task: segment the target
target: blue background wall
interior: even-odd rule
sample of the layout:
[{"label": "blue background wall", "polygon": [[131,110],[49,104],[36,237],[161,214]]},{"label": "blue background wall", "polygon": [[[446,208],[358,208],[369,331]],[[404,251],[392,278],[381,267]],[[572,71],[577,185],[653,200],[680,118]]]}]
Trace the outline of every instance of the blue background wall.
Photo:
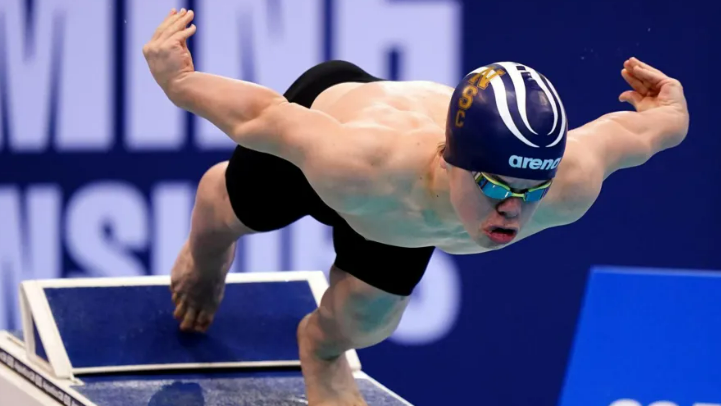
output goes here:
[{"label": "blue background wall", "polygon": [[[721,269],[719,228],[721,191],[715,184],[721,175],[721,138],[716,123],[720,106],[717,95],[721,7],[718,2],[641,0],[537,1],[467,1],[457,3],[459,20],[447,26],[459,40],[456,80],[464,73],[489,62],[511,60],[530,65],[550,78],[563,98],[572,129],[608,112],[630,109],[616,99],[628,87],[620,76],[623,60],[634,55],[682,81],[691,111],[690,133],[682,146],[655,157],[646,165],[612,175],[588,216],[573,225],[551,230],[503,250],[480,256],[452,257],[452,265],[460,278],[459,306],[450,330],[417,346],[396,339],[359,352],[367,370],[373,376],[418,405],[465,404],[554,406],[559,396],[589,268],[595,264],[673,268]],[[16,280],[41,276],[109,275],[71,247],[94,237],[81,229],[69,234],[66,207],[87,184],[103,181],[127,182],[151,206],[151,214],[137,221],[149,223],[160,215],[152,213],[154,186],[160,181],[192,186],[209,166],[228,157],[228,150],[207,150],[186,141],[198,136],[193,118],[184,115],[183,144],[171,150],[131,151],[123,141],[130,130],[126,91],[130,81],[128,48],[130,0],[104,1],[112,11],[109,28],[111,101],[110,125],[113,142],[106,150],[65,151],[54,142],[33,152],[12,147],[13,119],[35,120],[33,107],[14,107],[9,101],[16,80],[8,66],[22,66],[22,62],[8,58],[12,46],[32,44],[40,29],[34,19],[50,2],[31,0],[0,0],[0,207],[15,209],[20,219],[6,215],[0,221],[0,249],[4,327],[18,327],[13,292]],[[140,238],[134,246],[132,235],[116,235],[124,226],[108,221],[102,234],[109,245],[130,259],[118,263],[136,264],[147,273],[164,271],[152,266],[155,246]],[[353,55],[338,34],[338,0],[319,1],[319,60]],[[31,221],[30,190],[41,185],[59,192],[60,220],[52,224]],[[411,38],[388,50],[387,67],[374,73],[397,78],[428,78],[419,73],[404,74],[410,58],[403,48],[417,43]],[[52,141],[58,136],[57,117],[63,106],[52,86],[35,96],[37,105],[50,107],[41,118]],[[49,253],[33,246],[32,234],[40,241],[45,231],[55,234],[60,271],[54,273],[38,269]],[[10,36],[12,12],[20,5],[26,24],[22,37]],[[284,268],[294,268],[287,246],[290,237],[283,233],[276,261]],[[403,1],[371,2],[415,10],[440,1]],[[274,16],[288,6],[288,1],[260,1]],[[91,48],[70,58],[103,58],[107,50]],[[368,21],[366,30],[391,32],[393,27]],[[411,31],[419,21],[399,18],[397,23]],[[52,48],[58,53],[69,52],[67,43],[60,41]],[[28,264],[28,257],[36,258],[32,273],[17,264]],[[431,51],[434,31],[422,34]],[[420,291],[416,300],[433,308],[433,300],[424,300]],[[252,54],[242,62],[246,68],[254,64]],[[20,251],[9,248],[21,236]],[[252,79],[252,68],[237,76]],[[286,82],[307,66],[296,67]],[[87,91],[74,84],[73,93]],[[433,63],[422,68],[434,73]],[[13,229],[9,222],[18,222],[20,228]],[[130,234],[144,225],[131,226]],[[50,72],[61,74],[54,64]]]}]

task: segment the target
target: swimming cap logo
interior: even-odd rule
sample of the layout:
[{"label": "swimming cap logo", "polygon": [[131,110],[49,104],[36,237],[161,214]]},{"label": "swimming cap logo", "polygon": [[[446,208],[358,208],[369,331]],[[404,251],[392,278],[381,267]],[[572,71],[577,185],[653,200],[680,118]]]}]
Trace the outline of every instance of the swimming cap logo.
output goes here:
[{"label": "swimming cap logo", "polygon": [[481,70],[473,75],[468,81],[470,84],[475,85],[479,88],[483,90],[487,88],[493,78],[507,74],[503,69],[494,70],[490,68],[481,68]]},{"label": "swimming cap logo", "polygon": [[512,155],[509,159],[509,165],[514,168],[519,168],[537,170],[548,170],[555,169],[560,164],[561,158],[554,159],[546,159],[544,160],[536,158],[530,158],[516,155]]},{"label": "swimming cap logo", "polygon": [[458,101],[458,107],[459,109],[456,114],[455,126],[459,128],[463,127],[466,114],[466,110],[468,110],[472,105],[474,96],[478,94],[478,90],[475,86],[469,85],[464,88],[461,96]]},{"label": "swimming cap logo", "polygon": [[[561,100],[552,84],[533,69],[521,64],[510,62],[501,62],[488,67],[482,67],[476,71],[469,81],[481,79],[482,84],[492,86],[498,113],[508,130],[519,140],[530,147],[539,148],[541,147],[528,139],[539,133],[531,127],[528,117],[527,82],[535,82],[544,94],[551,107],[554,117],[553,125],[551,129],[546,135],[550,136],[557,132],[556,138],[545,147],[550,148],[558,144],[564,137],[566,125],[566,116]],[[515,99],[517,112],[524,125],[523,131],[519,129],[512,116],[509,99]],[[512,92],[507,92],[505,82],[499,78],[506,72],[513,86]]]},{"label": "swimming cap logo", "polygon": [[478,89],[485,90],[491,82],[493,78],[506,74],[506,72],[502,70],[495,70],[488,68],[482,68],[467,80],[469,84],[463,89],[462,94],[458,101],[458,106],[459,110],[456,112],[455,125],[458,128],[463,127],[466,114],[466,112],[471,106],[473,102],[473,98],[478,94]]}]

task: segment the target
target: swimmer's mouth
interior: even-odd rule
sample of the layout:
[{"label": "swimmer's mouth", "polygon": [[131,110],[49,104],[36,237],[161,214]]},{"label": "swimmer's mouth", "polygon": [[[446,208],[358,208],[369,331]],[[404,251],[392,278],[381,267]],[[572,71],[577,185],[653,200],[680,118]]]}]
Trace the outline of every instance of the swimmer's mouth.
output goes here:
[{"label": "swimmer's mouth", "polygon": [[491,232],[496,232],[511,235],[515,235],[517,232],[517,230],[509,228],[497,227],[492,227],[491,230]]},{"label": "swimmer's mouth", "polygon": [[493,242],[501,244],[505,244],[511,242],[515,238],[518,233],[518,230],[513,228],[497,227],[490,227],[484,232]]}]

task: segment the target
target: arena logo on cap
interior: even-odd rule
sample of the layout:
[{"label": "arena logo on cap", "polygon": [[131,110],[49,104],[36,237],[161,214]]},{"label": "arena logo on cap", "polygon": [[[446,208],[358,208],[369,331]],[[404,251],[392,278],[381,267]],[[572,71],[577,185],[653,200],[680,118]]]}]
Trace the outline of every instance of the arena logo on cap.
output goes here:
[{"label": "arena logo on cap", "polygon": [[549,170],[557,168],[562,158],[552,159],[542,159],[525,157],[516,155],[512,155],[509,159],[509,165],[514,168],[519,168],[537,170]]}]

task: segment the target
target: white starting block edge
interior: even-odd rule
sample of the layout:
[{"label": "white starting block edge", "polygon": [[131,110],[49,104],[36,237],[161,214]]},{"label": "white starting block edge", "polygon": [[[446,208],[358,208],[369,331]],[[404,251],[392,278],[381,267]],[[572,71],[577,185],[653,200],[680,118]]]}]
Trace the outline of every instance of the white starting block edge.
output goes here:
[{"label": "white starting block edge", "polygon": [[[72,380],[77,375],[95,373],[145,371],[167,369],[251,368],[258,367],[300,366],[300,362],[296,360],[260,362],[205,363],[88,368],[73,368],[62,340],[44,291],[45,288],[108,287],[125,286],[170,286],[170,276],[142,276],[138,277],[93,278],[76,278],[24,281],[20,287],[20,301],[26,356],[30,363],[43,369],[58,378]],[[329,286],[324,273],[320,271],[283,271],[279,272],[228,273],[225,284],[306,281],[309,285],[318,306],[323,295]],[[352,371],[361,371],[361,363],[355,350],[349,350],[346,354]],[[36,355],[34,325],[43,344],[49,363]]]},{"label": "white starting block edge", "polygon": [[[48,370],[35,366],[29,359],[24,343],[6,331],[0,331],[0,391],[3,395],[3,400],[0,404],[30,406],[55,406],[59,403],[68,406],[91,406],[94,404],[71,388],[72,385],[78,385],[80,381],[73,379],[54,378]],[[3,403],[6,399],[8,403]]]},{"label": "white starting block edge", "polygon": [[[24,343],[6,331],[0,331],[0,392],[2,396],[0,400],[0,405],[25,406],[101,406],[94,403],[72,388],[83,384],[81,379],[61,379],[52,376],[49,371],[41,369],[29,362]],[[363,372],[354,370],[354,378],[369,381],[405,405],[412,406],[412,404],[402,398]]]}]

